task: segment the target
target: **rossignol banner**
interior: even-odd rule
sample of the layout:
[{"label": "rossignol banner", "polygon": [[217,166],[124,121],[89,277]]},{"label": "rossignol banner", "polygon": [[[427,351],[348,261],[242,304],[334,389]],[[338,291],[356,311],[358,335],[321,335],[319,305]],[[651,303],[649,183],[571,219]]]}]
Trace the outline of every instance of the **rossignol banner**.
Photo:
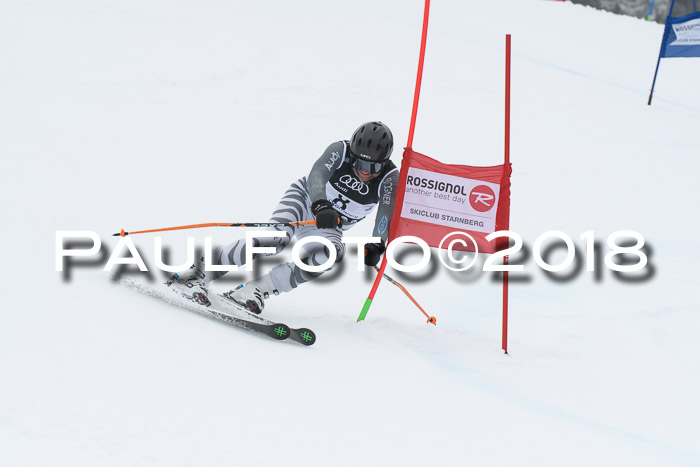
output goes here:
[{"label": "rossignol banner", "polygon": [[[406,235],[417,236],[424,240],[432,247],[438,247],[445,236],[456,231],[462,231],[470,234],[476,241],[479,252],[492,253],[500,249],[495,243],[486,241],[485,236],[499,230],[508,230],[509,224],[510,182],[511,164],[486,167],[445,164],[407,148],[404,152],[401,168],[397,200],[397,205],[401,206],[400,217],[391,221],[390,239]],[[469,246],[461,248],[456,244],[454,248],[472,252],[474,248]]]},{"label": "rossignol banner", "polygon": [[[648,100],[648,105],[651,105],[654,92],[660,64],[662,58],[683,57],[700,57],[700,12],[697,10],[695,0],[692,1],[692,5],[679,2],[679,8],[674,11],[676,4],[676,0],[672,0],[669,9],[669,13],[666,19],[660,50]],[[677,12],[681,14],[691,11],[692,7],[692,13],[679,16],[673,16]]]},{"label": "rossignol banner", "polygon": [[493,232],[495,227],[498,196],[501,188],[498,184],[471,179],[410,167],[407,174],[404,198],[401,215],[404,218],[443,225],[457,228],[489,233]]},{"label": "rossignol banner", "polygon": [[668,17],[666,23],[662,44],[661,57],[667,58],[674,57],[700,57],[700,12],[678,18]]}]

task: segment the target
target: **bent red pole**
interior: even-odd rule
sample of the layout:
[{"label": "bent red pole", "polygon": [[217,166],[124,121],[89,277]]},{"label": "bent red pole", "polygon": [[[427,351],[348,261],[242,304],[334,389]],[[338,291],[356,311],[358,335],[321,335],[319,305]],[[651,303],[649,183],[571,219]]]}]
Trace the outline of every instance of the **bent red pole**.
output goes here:
[{"label": "bent red pole", "polygon": [[425,0],[424,9],[424,13],[422,29],[420,50],[419,55],[419,59],[413,105],[409,130],[409,134],[407,142],[407,147],[412,148],[415,127],[419,100],[421,87],[427,37],[429,18],[430,0]]},{"label": "bent red pole", "polygon": [[[430,4],[430,0],[425,0],[423,22],[417,74],[409,133],[407,144],[407,148],[411,148],[412,146],[415,127],[421,86],[427,38]],[[382,276],[387,264],[386,254],[381,263],[379,270],[380,274],[376,277],[370,292],[357,319],[358,322],[364,320],[372,303]],[[395,205],[393,216],[396,220],[398,218],[397,214],[400,213],[400,207]],[[388,244],[393,240],[389,237]]]},{"label": "bent red pole", "polygon": [[[436,325],[436,319],[434,316],[430,316],[418,303],[414,298],[407,290],[404,286],[386,274],[382,273],[383,278],[384,278],[401,289],[404,293],[428,319],[427,323]],[[375,268],[379,273],[380,269],[375,266]]]},{"label": "bent red pole", "polygon": [[122,236],[146,233],[191,229],[209,227],[250,227],[254,228],[269,227],[279,227],[296,226],[316,224],[316,220],[308,220],[308,221],[281,223],[268,222],[262,223],[210,223],[187,225],[162,228],[127,232],[123,229],[118,233],[113,234],[113,236]]}]

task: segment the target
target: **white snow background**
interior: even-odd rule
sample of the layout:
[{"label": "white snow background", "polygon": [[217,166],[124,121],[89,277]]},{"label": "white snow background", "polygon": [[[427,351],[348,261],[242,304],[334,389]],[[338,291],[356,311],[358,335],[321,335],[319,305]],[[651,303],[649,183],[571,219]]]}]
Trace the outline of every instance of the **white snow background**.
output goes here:
[{"label": "white snow background", "polygon": [[[375,273],[355,273],[352,253],[335,279],[309,284],[267,302],[268,318],[315,329],[319,341],[312,347],[266,339],[164,304],[124,288],[97,264],[73,268],[69,281],[54,269],[56,230],[98,231],[107,255],[116,243],[113,232],[195,223],[265,221],[289,183],[304,175],[329,143],[348,138],[360,123],[379,118],[394,130],[397,164],[407,139],[423,13],[423,1],[115,1],[3,1],[0,22],[0,120],[3,297],[0,316],[0,466],[233,466],[698,465],[700,322],[697,293],[697,221],[700,113],[700,59],[663,59],[652,107],[646,104],[664,26],[567,3],[526,0],[433,2],[414,149],[449,164],[494,165],[503,158],[504,36],[513,34],[511,227],[531,246],[539,234],[556,228],[570,234],[584,259],[582,233],[593,230],[606,254],[605,238],[613,231],[631,229],[643,233],[650,248],[651,278],[635,283],[622,281],[599,263],[599,275],[581,270],[564,282],[542,275],[530,255],[524,264],[528,281],[512,281],[509,356],[500,352],[500,285],[487,274],[451,273],[437,262],[434,275],[395,276],[439,322],[433,328],[397,287],[383,281],[365,323],[355,323]],[[212,236],[218,245],[243,237],[244,231],[226,228],[161,234],[175,264],[185,261],[185,238]],[[152,269],[154,234],[132,237]],[[251,277],[239,273],[215,286],[221,292]],[[369,236],[373,217],[347,234]],[[275,263],[259,262],[258,275]]]}]

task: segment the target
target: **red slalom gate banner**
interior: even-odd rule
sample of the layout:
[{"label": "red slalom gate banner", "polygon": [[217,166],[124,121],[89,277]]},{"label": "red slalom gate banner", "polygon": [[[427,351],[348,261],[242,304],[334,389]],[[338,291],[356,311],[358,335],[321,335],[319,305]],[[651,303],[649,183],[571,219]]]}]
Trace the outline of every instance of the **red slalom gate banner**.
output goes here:
[{"label": "red slalom gate banner", "polygon": [[[403,155],[395,211],[390,228],[389,241],[405,235],[417,236],[433,247],[439,248],[444,237],[456,231],[468,233],[475,241],[480,253],[493,253],[506,247],[505,241],[486,241],[486,236],[496,231],[509,229],[511,163],[485,167],[445,164],[406,147]],[[474,245],[455,243],[451,248],[463,251],[475,251]]]}]

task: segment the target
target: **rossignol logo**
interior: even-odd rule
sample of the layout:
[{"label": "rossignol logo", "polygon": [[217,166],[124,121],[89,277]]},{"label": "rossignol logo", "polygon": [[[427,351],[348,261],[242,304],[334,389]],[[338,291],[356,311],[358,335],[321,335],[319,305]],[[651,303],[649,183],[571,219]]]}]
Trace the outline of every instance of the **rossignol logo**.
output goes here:
[{"label": "rossignol logo", "polygon": [[356,179],[350,175],[347,174],[340,177],[339,181],[344,185],[350,189],[357,192],[362,195],[365,195],[369,193],[369,186],[362,182]]},{"label": "rossignol logo", "polygon": [[700,29],[700,24],[694,24],[690,25],[678,26],[677,29],[679,31],[686,31],[696,29]]},{"label": "rossignol logo", "polygon": [[479,212],[485,212],[491,210],[495,204],[495,193],[491,188],[485,185],[479,185],[470,191],[469,200],[470,204],[473,209]]},{"label": "rossignol logo", "polygon": [[408,175],[406,181],[406,186],[414,186],[447,193],[467,195],[465,188],[463,185],[454,184],[435,180]]}]

